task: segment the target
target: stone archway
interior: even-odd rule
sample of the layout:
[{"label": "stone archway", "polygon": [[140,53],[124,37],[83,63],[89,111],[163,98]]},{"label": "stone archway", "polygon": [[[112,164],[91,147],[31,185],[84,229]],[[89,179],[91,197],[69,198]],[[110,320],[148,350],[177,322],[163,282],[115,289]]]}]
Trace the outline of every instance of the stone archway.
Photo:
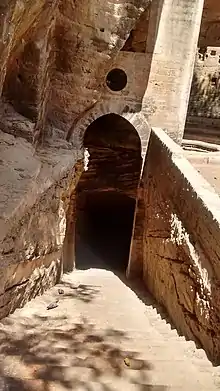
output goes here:
[{"label": "stone archway", "polygon": [[117,270],[126,270],[128,263],[138,186],[140,179],[142,165],[141,148],[141,140],[134,126],[125,119],[119,115],[111,113],[98,118],[88,126],[84,136],[84,146],[88,154],[88,164],[87,169],[82,175],[78,183],[76,191],[76,268],[102,267]]},{"label": "stone archway", "polygon": [[141,141],[141,150],[143,161],[144,159],[150,135],[151,129],[147,121],[146,117],[140,109],[140,107],[133,104],[120,101],[116,99],[112,100],[110,99],[102,102],[101,103],[97,102],[93,104],[82,113],[79,116],[72,124],[68,131],[67,140],[71,142],[78,151],[78,155],[83,158],[83,152],[84,136],[87,129],[92,123],[101,117],[110,114],[115,114],[123,118],[131,124],[134,128],[138,134]]}]

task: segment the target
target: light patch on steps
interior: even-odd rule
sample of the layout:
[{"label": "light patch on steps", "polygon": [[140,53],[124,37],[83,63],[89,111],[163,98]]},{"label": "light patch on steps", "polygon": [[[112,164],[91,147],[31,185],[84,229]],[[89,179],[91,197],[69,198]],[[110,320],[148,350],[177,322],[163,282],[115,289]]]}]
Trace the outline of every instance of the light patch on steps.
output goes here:
[{"label": "light patch on steps", "polygon": [[170,239],[172,243],[177,243],[175,244],[179,245],[183,244],[185,234],[185,230],[182,225],[182,222],[181,222],[176,214],[173,213],[172,212],[170,221],[171,225],[171,237]]},{"label": "light patch on steps", "polygon": [[29,245],[27,241],[24,241],[24,244],[25,248],[28,244],[28,247],[26,248],[24,254],[25,252],[25,257],[27,260],[31,259],[33,254],[35,250],[35,246],[34,245],[30,243],[29,242]]},{"label": "light patch on steps", "polygon": [[89,162],[90,152],[89,154],[88,148],[85,148],[84,151],[84,170],[86,171],[88,170]]},{"label": "light patch on steps", "polygon": [[[199,319],[201,323],[206,324],[206,322],[208,322],[210,318],[210,303],[206,300],[205,300],[200,297],[198,292],[196,292],[196,302],[195,309],[197,316]],[[207,325],[208,327],[208,324]]]},{"label": "light patch on steps", "polygon": [[64,207],[64,203],[61,199],[60,202],[58,212],[59,219],[58,224],[58,234],[56,238],[56,241],[58,246],[62,246],[64,241],[66,229],[66,215]]}]

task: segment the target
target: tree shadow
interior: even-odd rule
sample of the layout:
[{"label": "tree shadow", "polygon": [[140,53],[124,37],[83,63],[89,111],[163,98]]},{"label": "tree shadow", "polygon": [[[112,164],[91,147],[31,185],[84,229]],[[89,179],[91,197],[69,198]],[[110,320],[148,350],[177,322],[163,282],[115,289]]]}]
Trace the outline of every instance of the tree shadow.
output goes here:
[{"label": "tree shadow", "polygon": [[58,287],[58,291],[60,286],[62,290],[62,288],[64,288],[64,292],[62,295],[63,298],[71,298],[76,299],[82,301],[86,303],[92,302],[99,293],[100,292],[100,288],[101,287],[92,285],[84,284],[80,284],[76,285],[70,282],[63,280],[55,287]]},{"label": "tree shadow", "polygon": [[81,318],[80,322],[71,324],[69,316],[55,317],[34,316],[23,319],[17,328],[15,322],[9,318],[4,322],[4,326],[0,331],[0,391],[31,391],[74,390],[80,387],[88,391],[92,389],[91,384],[95,385],[95,388],[105,391],[115,390],[115,384],[118,384],[118,389],[132,384],[140,391],[163,391],[168,389],[164,386],[154,386],[150,384],[150,371],[152,367],[151,363],[140,358],[138,352],[123,350],[124,343],[131,338],[124,332],[113,329],[97,330],[94,324],[89,323],[86,318]]}]

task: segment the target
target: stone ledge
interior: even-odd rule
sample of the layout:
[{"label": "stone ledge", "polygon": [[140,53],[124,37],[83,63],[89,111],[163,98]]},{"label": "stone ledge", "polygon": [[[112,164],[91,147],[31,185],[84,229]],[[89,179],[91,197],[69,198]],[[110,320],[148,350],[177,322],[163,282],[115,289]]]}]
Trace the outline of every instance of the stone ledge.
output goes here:
[{"label": "stone ledge", "polygon": [[0,269],[1,292],[0,295],[0,319],[4,318],[14,311],[15,309],[23,306],[27,302],[38,295],[42,293],[47,289],[53,286],[58,280],[61,273],[61,255],[59,251],[36,259],[34,259],[10,266],[6,269]]},{"label": "stone ledge", "polygon": [[[40,150],[36,153],[32,145],[25,140],[0,132],[0,151],[1,155],[0,170],[1,177],[0,214],[0,241],[4,238],[12,227],[16,225],[19,220],[40,198],[53,184],[57,182],[71,170],[77,164],[77,154],[75,150],[66,149],[61,145],[53,145],[48,148]],[[57,152],[59,149],[59,155]]]}]

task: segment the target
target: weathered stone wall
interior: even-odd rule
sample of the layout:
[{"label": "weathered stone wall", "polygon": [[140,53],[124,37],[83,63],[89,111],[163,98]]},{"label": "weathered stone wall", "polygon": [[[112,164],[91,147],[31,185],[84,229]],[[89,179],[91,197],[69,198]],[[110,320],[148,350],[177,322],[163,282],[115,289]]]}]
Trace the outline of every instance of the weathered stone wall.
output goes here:
[{"label": "weathered stone wall", "polygon": [[143,241],[143,270],[144,280],[148,288],[158,301],[165,306],[171,318],[178,330],[188,338],[194,340],[205,349],[209,357],[216,363],[220,363],[220,348],[219,339],[220,335],[219,320],[219,290],[220,272],[219,265],[220,243],[220,198],[214,190],[200,175],[185,158],[181,149],[160,129],[155,129],[151,134],[144,175],[144,198],[146,203],[145,216],[145,229]]},{"label": "weathered stone wall", "polygon": [[50,79],[48,73],[45,79],[45,73],[50,72],[46,69],[50,67],[50,43],[51,25],[50,21],[52,12],[51,7],[48,6],[42,11],[40,15],[18,43],[12,50],[8,59],[6,70],[6,75],[3,87],[3,95],[14,107],[17,111],[27,117],[36,121],[41,110],[42,102],[47,94]]},{"label": "weathered stone wall", "polygon": [[208,133],[211,134],[214,127],[215,127],[219,134],[220,122],[220,109],[218,95],[219,97],[220,46],[219,38],[220,34],[220,6],[218,1],[214,0],[205,0],[204,5],[202,20],[198,44],[198,51],[196,56],[194,72],[190,96],[187,118],[187,130],[197,126],[200,128],[206,128]]},{"label": "weathered stone wall", "polygon": [[118,55],[113,59],[112,64],[112,69],[117,68],[124,70],[127,76],[127,84],[125,88],[118,92],[111,91],[106,84],[103,87],[102,95],[102,99],[108,101],[114,100],[114,102],[118,102],[118,109],[120,106],[121,102],[125,102],[128,108],[128,111],[132,112],[132,110],[138,113],[141,109],[142,101],[144,95],[147,88],[149,72],[150,72],[150,59],[148,55],[144,53],[136,53],[124,51],[120,51]]},{"label": "weathered stone wall", "polygon": [[67,125],[74,121],[78,116],[95,103],[101,100],[102,92],[105,82],[105,78],[111,67],[112,61],[123,46],[131,30],[135,25],[140,16],[149,5],[150,0],[142,0],[137,2],[132,0],[128,2],[122,1],[119,5],[117,1],[101,3],[97,0],[84,1],[69,1],[67,6],[65,1],[61,1],[59,5],[56,25],[55,36],[56,56],[55,67],[52,80],[52,96],[49,113],[49,116],[54,125],[62,129],[66,133]]},{"label": "weathered stone wall", "polygon": [[4,0],[0,7],[1,23],[0,37],[1,73],[0,91],[4,91],[4,97],[22,114],[35,121],[35,134],[34,139],[48,136],[49,130],[44,129],[48,120],[61,131],[60,137],[65,138],[69,127],[75,119],[96,102],[100,100],[106,75],[111,66],[112,61],[124,44],[131,30],[149,5],[150,0],[123,2],[119,5],[114,2],[110,4],[102,4],[97,0],[83,3],[78,1],[60,1],[42,0],[36,3],[30,0],[14,0],[9,3]]},{"label": "weathered stone wall", "polygon": [[201,28],[200,32],[199,41],[199,47],[203,47],[204,48],[208,46],[219,47],[220,25],[220,5],[218,0],[205,0],[204,3]]},{"label": "weathered stone wall", "polygon": [[[149,6],[150,0],[113,2],[88,1],[14,0],[10,1],[2,0],[0,8],[0,90],[3,94],[0,101],[1,180],[0,209],[1,237],[0,280],[1,292],[0,317],[5,315],[46,287],[54,282],[61,271],[61,257],[63,260],[65,269],[71,268],[65,250],[61,255],[62,244],[67,242],[74,222],[75,188],[78,176],[83,172],[81,161],[83,152],[82,139],[88,118],[102,115],[99,109],[105,101],[110,102],[109,91],[106,85],[106,75],[112,66],[122,66],[130,61],[128,54],[135,55],[128,67],[128,87],[121,93],[111,95],[111,99],[115,104],[113,112],[122,115],[128,119],[140,133],[142,151],[142,157],[146,150],[149,130],[141,110],[141,104],[147,85],[149,72],[152,64],[152,76],[150,84],[157,83],[161,76],[157,69],[164,69],[164,62],[157,61],[159,53],[156,53],[156,63],[150,63],[154,53],[153,46],[147,51],[145,64],[145,53],[137,53],[125,52],[116,58],[130,33]],[[166,0],[163,15],[163,22],[159,31],[159,40],[164,50],[162,56],[166,55],[167,43],[174,36],[169,29],[167,39],[160,41],[167,22],[166,12],[168,0]],[[195,43],[199,20],[195,10],[199,11],[202,0],[197,0],[189,21],[193,31],[192,48]],[[188,48],[187,67],[181,63],[181,69],[186,69],[183,77],[178,85],[185,84],[188,92],[190,76],[186,76],[193,66],[190,46]],[[148,21],[145,28],[142,19],[136,30],[146,35],[148,28]],[[174,107],[175,120],[172,125],[176,125],[182,106]],[[167,66],[172,71],[173,61],[179,69],[181,61],[172,60]],[[161,119],[165,110],[170,114],[173,100],[167,107],[162,109]],[[168,53],[177,58],[183,49]],[[183,26],[187,25],[188,14],[181,19]],[[161,90],[152,98],[155,102],[160,96]],[[137,73],[139,64],[141,68],[138,78],[132,76]],[[145,110],[150,100],[145,100]],[[152,18],[151,27],[156,22]],[[176,72],[172,80],[177,80]],[[162,102],[158,100],[158,110]],[[184,97],[184,109],[187,101]],[[170,130],[168,121],[165,125]],[[185,35],[184,42],[188,41]],[[133,41],[132,46],[137,44]]]},{"label": "weathered stone wall", "polygon": [[148,32],[147,47],[147,52],[151,59],[150,63],[151,65],[147,88],[143,100],[143,112],[146,115],[151,126],[158,126],[165,129],[173,139],[180,142],[183,134],[186,118],[195,58],[200,28],[204,0],[197,0],[190,2],[187,0],[156,0],[152,2]]},{"label": "weathered stone wall", "polygon": [[139,184],[136,201],[136,206],[134,218],[134,222],[130,249],[129,260],[127,269],[126,273],[129,278],[143,278],[143,242],[145,226],[146,223],[144,218],[145,214],[145,202],[144,198],[143,193],[144,188],[143,177],[142,177]]},{"label": "weathered stone wall", "polygon": [[[191,74],[194,59],[193,53],[199,27],[202,0],[197,2],[189,13],[183,0],[181,6],[172,3],[172,13],[175,17],[167,20],[168,1],[152,1],[153,7],[150,7],[150,0],[122,2],[119,6],[116,0],[109,4],[91,0],[84,3],[77,1],[61,1],[41,0],[36,3],[31,0],[14,0],[9,3],[4,0],[1,6],[1,28],[0,35],[1,75],[0,90],[3,90],[5,98],[14,105],[15,109],[35,122],[34,133],[34,140],[51,135],[47,120],[59,129],[59,137],[65,138],[71,124],[95,103],[107,98],[105,78],[108,71],[117,64],[126,66],[129,80],[128,87],[120,94],[114,94],[113,99],[128,99],[139,102],[139,107],[131,107],[137,111],[141,109],[141,102],[146,89],[150,70],[151,74],[148,92],[144,100],[145,113],[152,120],[152,124],[161,125],[160,118],[164,120],[168,131],[172,133],[174,127],[178,130],[179,122],[184,123],[188,96],[188,91],[191,80],[186,74]],[[176,85],[178,80],[182,91],[185,84],[186,94],[179,96],[179,89],[167,100],[167,92],[174,80]],[[124,55],[119,61],[115,60],[121,48]],[[173,120],[169,123],[167,113],[173,112]],[[177,26],[176,19],[181,20],[181,28]],[[168,22],[169,26],[165,35],[163,30]],[[161,94],[162,90],[166,91],[164,102]],[[171,59],[164,63],[164,54]],[[176,103],[180,97],[179,106],[173,105],[173,99]],[[178,70],[187,69],[183,76]],[[186,37],[181,41],[182,29]],[[186,60],[179,58],[181,52]],[[175,45],[170,42],[176,37]],[[166,68],[165,74],[159,71]],[[155,38],[157,46],[154,51]]]},{"label": "weathered stone wall", "polygon": [[214,127],[220,127],[220,106],[219,101],[220,85],[220,81],[219,77],[220,73],[220,47],[208,47],[203,49],[198,49],[195,65],[190,97],[188,111],[188,116],[187,120],[188,124],[196,124],[201,126]]},{"label": "weathered stone wall", "polygon": [[1,132],[0,137],[0,154],[1,158],[0,167],[1,186],[0,203],[0,318],[4,317],[18,307],[56,282],[62,272],[62,246],[65,238],[66,222],[70,198],[82,169],[76,159],[76,153],[64,146],[51,145],[49,149],[41,149],[36,153],[29,142],[13,135]]},{"label": "weathered stone wall", "polygon": [[141,142],[138,134],[131,124],[123,118],[114,114],[110,114],[99,118],[89,126],[84,137],[84,145],[85,151],[88,155],[87,160],[87,166],[85,171],[82,175],[77,189],[82,192],[82,198],[86,192],[101,191],[116,191],[124,193],[132,197],[136,198],[137,189],[140,177],[142,163],[141,152]]},{"label": "weathered stone wall", "polygon": [[30,0],[15,0],[8,2],[3,0],[0,6],[0,24],[2,29],[0,31],[0,46],[1,68],[0,77],[0,93],[3,89],[3,95],[15,108],[18,112],[35,121],[35,125],[33,135],[34,139],[41,137],[44,131],[45,119],[47,112],[47,107],[50,95],[51,66],[53,63],[53,51],[52,49],[57,1],[41,0],[37,2]]},{"label": "weathered stone wall", "polygon": [[144,53],[146,52],[147,39],[149,22],[150,14],[150,5],[149,5],[145,12],[142,14],[134,29],[131,30],[130,34],[123,47],[122,50],[123,51],[129,52]]},{"label": "weathered stone wall", "polygon": [[9,2],[6,0],[2,0],[0,6],[0,70],[1,68],[0,76],[0,92],[2,90],[7,68],[8,60],[14,48],[18,45],[25,34],[30,28],[34,22],[39,16],[43,10],[44,6],[49,2],[46,0],[39,0],[38,2],[31,0],[24,0],[20,1],[14,0]]},{"label": "weathered stone wall", "polygon": [[[0,262],[0,318],[6,315],[20,305],[55,282],[61,272],[73,267],[65,250],[69,239],[69,232],[73,238],[75,191],[76,183],[83,170],[80,161],[83,150],[80,140],[76,143],[64,141],[71,125],[79,114],[82,118],[84,113],[101,95],[103,82],[113,59],[121,48],[134,25],[149,4],[149,0],[117,4],[102,5],[98,2],[53,1],[49,0],[34,1],[30,0],[14,0],[10,2],[3,0],[0,5],[0,90],[3,94],[0,104],[0,163],[1,179],[0,212],[1,233],[0,242],[1,255]],[[37,148],[32,147],[37,143]]]}]

